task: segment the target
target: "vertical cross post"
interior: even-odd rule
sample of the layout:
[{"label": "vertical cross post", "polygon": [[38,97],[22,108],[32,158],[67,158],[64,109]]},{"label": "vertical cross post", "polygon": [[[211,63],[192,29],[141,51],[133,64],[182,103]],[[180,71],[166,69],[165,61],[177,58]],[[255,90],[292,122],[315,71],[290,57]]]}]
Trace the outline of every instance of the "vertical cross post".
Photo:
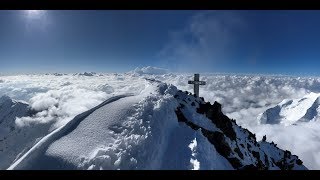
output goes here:
[{"label": "vertical cross post", "polygon": [[199,82],[199,74],[194,74],[194,92],[195,95],[199,96],[199,85],[200,84],[196,83],[195,82]]},{"label": "vertical cross post", "polygon": [[204,85],[207,83],[204,81],[198,81],[200,80],[199,75],[200,74],[194,74],[194,81],[188,81],[188,84],[194,84],[194,93],[198,98],[199,96],[199,85]]}]

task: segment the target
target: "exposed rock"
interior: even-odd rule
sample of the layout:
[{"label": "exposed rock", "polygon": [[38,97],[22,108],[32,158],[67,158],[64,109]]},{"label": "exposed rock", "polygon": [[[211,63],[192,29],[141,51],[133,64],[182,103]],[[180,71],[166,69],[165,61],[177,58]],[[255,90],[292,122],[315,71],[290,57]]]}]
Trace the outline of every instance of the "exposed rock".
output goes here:
[{"label": "exposed rock", "polygon": [[[201,98],[202,101],[192,100],[196,98],[189,95],[187,91],[184,92],[178,91],[174,98],[176,98],[180,104],[175,111],[177,116],[178,121],[184,123],[191,128],[195,130],[201,130],[202,133],[215,148],[219,154],[226,158],[235,169],[248,170],[256,170],[279,169],[283,170],[302,169],[307,169],[303,166],[303,162],[295,155],[291,155],[291,151],[285,151],[278,148],[273,142],[271,143],[266,142],[266,137],[264,137],[262,142],[257,142],[255,134],[252,133],[248,130],[237,125],[235,120],[229,118],[222,113],[222,105],[215,101],[211,106],[210,102],[206,102]],[[206,127],[201,126],[195,123],[190,119],[191,117],[184,114],[186,112],[203,114],[218,130],[210,130]],[[193,102],[188,104],[190,100]],[[275,155],[279,153],[279,156]]]}]

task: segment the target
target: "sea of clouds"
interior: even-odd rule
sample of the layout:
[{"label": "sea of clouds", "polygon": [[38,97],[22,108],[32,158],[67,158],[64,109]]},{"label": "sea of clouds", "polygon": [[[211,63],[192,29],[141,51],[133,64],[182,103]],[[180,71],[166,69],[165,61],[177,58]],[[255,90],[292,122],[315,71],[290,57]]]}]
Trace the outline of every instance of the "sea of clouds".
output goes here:
[{"label": "sea of clouds", "polygon": [[[205,100],[212,102],[217,101],[222,104],[222,110],[228,117],[236,119],[237,123],[255,133],[258,140],[261,140],[264,135],[267,135],[267,141],[276,143],[280,148],[288,150],[297,155],[301,158],[306,166],[310,169],[320,169],[320,162],[319,158],[320,152],[320,121],[302,123],[290,126],[286,126],[278,124],[274,125],[263,124],[259,124],[258,117],[262,113],[267,109],[276,105],[284,99],[292,99],[301,98],[311,92],[320,93],[320,77],[299,77],[277,76],[249,75],[227,75],[217,74],[215,75],[201,75],[200,80],[206,81],[207,85],[200,87],[200,96],[204,96]],[[191,80],[194,75],[187,75],[177,74],[175,75],[169,75],[157,76],[159,79],[175,85],[180,89],[193,92],[193,86],[187,84],[187,80]]]},{"label": "sea of clouds", "polygon": [[[284,99],[289,99],[300,98],[311,92],[320,92],[320,78],[316,77],[299,77],[277,76],[249,75],[201,74],[200,79],[206,81],[207,85],[200,87],[200,95],[212,103],[216,101],[222,104],[224,113],[231,118],[235,118],[238,124],[256,133],[258,139],[261,139],[263,135],[267,135],[267,140],[276,142],[279,147],[289,150],[298,155],[304,162],[308,168],[315,169],[320,169],[320,161],[316,159],[320,154],[320,126],[319,122],[313,122],[305,123],[294,126],[270,125],[259,125],[257,117],[267,109],[279,103]],[[114,73],[110,74],[96,74],[93,76],[71,75],[54,76],[56,75],[30,75],[8,76],[0,76],[0,96],[7,95],[14,99],[27,101],[38,113],[33,117],[23,117],[16,120],[17,125],[22,126],[26,126],[32,123],[40,123],[55,122],[53,126],[57,127],[65,123],[76,115],[89,109],[97,105],[112,96],[127,93],[139,93],[145,88],[146,84],[145,77],[152,78],[172,84],[182,90],[193,91],[193,86],[186,83],[193,78],[193,74],[177,74],[167,73],[166,70],[154,68],[145,68],[127,73],[119,74]]]},{"label": "sea of clouds", "polygon": [[110,74],[90,76],[76,75],[30,75],[8,76],[4,76],[0,77],[0,96],[7,95],[13,99],[27,101],[37,113],[35,116],[18,118],[16,121],[17,125],[22,126],[33,124],[42,123],[55,122],[55,128],[65,123],[77,115],[96,106],[112,96],[129,92],[134,93],[138,93],[144,89],[144,82],[145,80],[138,77],[127,78],[127,76],[123,74]]}]

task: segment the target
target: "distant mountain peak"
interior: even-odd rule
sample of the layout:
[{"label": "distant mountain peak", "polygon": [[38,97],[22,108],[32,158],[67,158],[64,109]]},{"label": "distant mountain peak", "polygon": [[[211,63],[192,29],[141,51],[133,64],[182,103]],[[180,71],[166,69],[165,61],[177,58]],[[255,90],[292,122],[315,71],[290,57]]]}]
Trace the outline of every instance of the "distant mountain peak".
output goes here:
[{"label": "distant mountain peak", "polygon": [[320,93],[314,93],[312,92],[299,99],[286,99],[281,102],[277,105],[268,109],[263,113],[262,114],[259,119],[261,124],[279,124],[290,125],[301,122],[311,121],[316,119],[316,117],[320,115],[320,107],[319,109],[320,101]]},{"label": "distant mountain peak", "polygon": [[78,75],[79,76],[94,76],[98,73],[92,72],[84,72],[82,73],[77,73],[73,74],[74,76]]}]

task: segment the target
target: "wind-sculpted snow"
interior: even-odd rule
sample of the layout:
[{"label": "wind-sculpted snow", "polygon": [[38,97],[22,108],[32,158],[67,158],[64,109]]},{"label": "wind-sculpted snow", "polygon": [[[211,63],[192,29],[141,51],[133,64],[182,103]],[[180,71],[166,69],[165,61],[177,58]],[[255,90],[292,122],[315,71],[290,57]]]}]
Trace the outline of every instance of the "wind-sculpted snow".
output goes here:
[{"label": "wind-sculpted snow", "polygon": [[[51,167],[56,165],[58,164],[54,164],[51,162],[46,158],[37,157],[42,155],[40,154],[45,151],[49,144],[65,135],[69,133],[77,127],[81,121],[82,121],[89,116],[96,110],[107,104],[130,95],[120,95],[110,98],[94,108],[91,109],[78,115],[71,121],[70,121],[66,124],[56,129],[55,130],[44,137],[38,142],[20,158],[15,161],[8,169],[26,168],[26,167],[31,165],[34,168],[40,168]],[[29,161],[35,161],[37,160],[39,161],[35,164]],[[42,162],[44,161],[48,160],[47,161],[49,162]]]},{"label": "wind-sculpted snow", "polygon": [[[138,95],[121,99],[109,104],[101,105],[80,118],[77,117],[71,121],[56,133],[50,134],[40,142],[13,165],[9,169],[72,169],[162,169],[163,156],[170,145],[167,140],[171,135],[171,131],[179,125],[174,112],[175,105],[173,96],[171,94],[176,91],[175,87],[163,84],[157,87],[152,84]],[[187,164],[188,166],[179,168],[187,169],[191,164]],[[79,125],[69,125],[70,123]]]},{"label": "wind-sculpted snow", "polygon": [[[2,77],[5,83],[0,83],[0,95],[6,95],[14,99],[24,100],[31,112],[23,115],[14,114],[11,119],[7,115],[4,120],[12,123],[9,127],[5,127],[13,130],[1,139],[0,164],[0,169],[7,168],[11,163],[22,155],[27,151],[37,142],[46,135],[65,124],[77,115],[97,105],[110,97],[121,94],[125,94],[128,92],[137,94],[144,89],[144,84],[145,80],[138,77],[133,77],[124,75],[110,74],[106,74],[103,76],[91,76],[93,77],[66,75],[62,74],[61,76],[51,75],[31,75],[9,76]],[[6,111],[10,111],[10,106],[4,106]],[[110,91],[114,87],[118,91]],[[0,116],[5,115],[4,112],[0,112]],[[1,124],[1,128],[5,125]]]},{"label": "wind-sculpted snow", "polygon": [[[145,78],[152,78],[175,85],[179,89],[193,92],[193,86],[187,84],[187,81],[193,79],[193,74],[175,74],[171,73],[163,74],[168,71],[164,71],[161,73],[125,73],[93,74],[93,76],[88,76],[68,74],[27,75],[5,76],[0,76],[0,96],[6,95],[13,99],[26,101],[34,111],[38,111],[34,115],[17,118],[15,122],[17,128],[26,128],[30,131],[37,129],[43,129],[40,138],[66,123],[78,114],[90,109],[107,99],[113,96],[128,93],[139,94],[147,87]],[[320,93],[320,78],[314,77],[309,78],[281,76],[245,75],[205,74],[200,74],[200,79],[206,81],[207,85],[200,87],[200,95],[210,102],[216,101],[222,104],[224,108],[222,110],[228,117],[236,119],[238,124],[247,128],[251,131],[257,134],[257,138],[261,139],[263,135],[267,134],[269,140],[274,142],[284,149],[289,149],[294,153],[300,156],[308,168],[315,169],[320,169],[320,164],[315,157],[319,154],[318,150],[320,146],[318,139],[319,135],[315,132],[320,131],[320,126],[315,122],[313,126],[309,125],[297,125],[298,133],[292,130],[295,127],[283,127],[279,125],[265,125],[259,124],[259,115],[268,109],[276,106],[285,99],[300,99],[311,92]],[[315,108],[310,108],[305,115],[306,118],[314,117]],[[285,137],[292,139],[285,142]],[[304,147],[305,142],[308,142],[308,146]]]},{"label": "wind-sculpted snow", "polygon": [[234,121],[223,115],[216,103],[211,107],[202,99],[187,95],[178,90],[175,86],[148,80],[147,87],[139,95],[116,97],[112,98],[92,109],[75,117],[65,125],[43,138],[22,157],[15,162],[9,169],[121,169],[222,169],[297,169],[301,170],[306,169],[298,157],[280,149],[276,145],[265,142],[258,143],[252,133],[238,126]]}]

